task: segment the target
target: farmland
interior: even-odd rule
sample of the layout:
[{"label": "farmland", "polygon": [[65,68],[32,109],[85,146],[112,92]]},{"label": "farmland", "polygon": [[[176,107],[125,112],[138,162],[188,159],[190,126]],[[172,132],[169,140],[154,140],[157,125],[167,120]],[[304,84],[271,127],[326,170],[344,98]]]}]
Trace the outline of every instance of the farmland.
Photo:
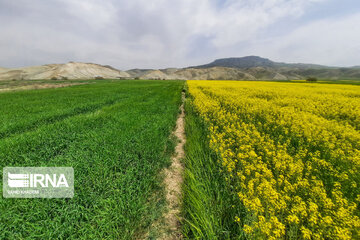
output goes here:
[{"label": "farmland", "polygon": [[[181,235],[185,239],[360,239],[360,94],[358,82],[344,81],[321,81],[315,84],[302,81],[273,82],[247,81],[186,81],[116,80],[78,80],[64,81],[36,80],[31,81],[11,81],[1,84],[0,99],[0,169],[7,166],[48,167],[73,167],[75,174],[75,196],[70,199],[0,199],[0,239],[167,239]],[[181,105],[183,90],[185,94],[185,136],[174,126],[184,117]],[[179,143],[185,144],[185,158],[180,159],[183,153]],[[181,152],[180,156],[175,162],[176,152]],[[181,141],[175,138],[176,133],[180,134]],[[169,192],[168,186],[178,186]],[[172,169],[173,164],[181,167]]]},{"label": "farmland", "polygon": [[109,81],[105,80],[86,85],[80,85],[63,88],[6,92],[0,93],[0,168],[7,166],[54,166],[73,167],[75,174],[75,196],[71,199],[0,199],[0,239],[132,239],[143,235],[164,210],[164,195],[159,172],[170,164],[170,156],[173,151],[174,141],[168,139],[175,125],[181,98],[181,91],[185,82],[178,81]]},{"label": "farmland", "polygon": [[189,137],[187,146],[188,156],[186,162],[189,166],[185,176],[184,198],[185,214],[189,223],[184,230],[188,238],[219,239],[355,239],[360,238],[360,213],[359,208],[360,194],[359,187],[360,181],[360,96],[357,85],[260,82],[198,81],[188,81],[189,92],[187,106],[187,129],[193,133]]}]

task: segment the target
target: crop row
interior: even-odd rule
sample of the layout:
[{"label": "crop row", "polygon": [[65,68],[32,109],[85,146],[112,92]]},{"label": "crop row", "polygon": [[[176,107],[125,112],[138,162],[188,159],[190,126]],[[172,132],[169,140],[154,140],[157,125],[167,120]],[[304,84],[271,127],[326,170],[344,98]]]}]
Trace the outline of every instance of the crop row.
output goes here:
[{"label": "crop row", "polygon": [[[0,239],[133,239],[142,236],[154,220],[160,216],[164,202],[159,171],[169,164],[169,150],[164,151],[169,144],[169,135],[175,124],[181,97],[182,81],[177,81],[118,81],[113,83],[84,85],[61,89],[40,90],[6,93],[6,101],[13,97],[13,106],[24,106],[23,111],[16,108],[3,108],[1,114],[17,115],[16,111],[21,111],[23,118],[34,122],[54,117],[56,121],[29,126],[21,117],[17,118],[8,116],[3,119],[14,119],[13,124],[26,131],[16,132],[0,140],[0,167],[11,166],[36,167],[41,166],[52,167],[73,167],[75,178],[75,196],[71,199],[0,199]],[[64,118],[58,118],[61,114],[74,112],[77,107],[90,110]],[[31,108],[31,113],[25,110]],[[106,104],[111,100],[113,104]]]},{"label": "crop row", "polygon": [[202,82],[188,81],[189,91],[193,98],[193,104],[207,124],[210,132],[209,146],[218,154],[227,183],[238,197],[240,207],[244,206],[247,212],[234,218],[249,238],[277,239],[282,238],[299,239],[350,239],[359,237],[360,221],[359,217],[360,185],[360,134],[359,130],[360,108],[360,97],[357,86],[336,86],[332,85],[246,82]]}]

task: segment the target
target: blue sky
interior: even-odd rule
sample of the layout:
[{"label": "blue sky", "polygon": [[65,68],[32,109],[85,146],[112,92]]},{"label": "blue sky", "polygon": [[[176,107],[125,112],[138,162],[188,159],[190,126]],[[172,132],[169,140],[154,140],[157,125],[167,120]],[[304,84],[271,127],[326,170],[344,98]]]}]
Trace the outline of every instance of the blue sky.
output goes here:
[{"label": "blue sky", "polygon": [[0,0],[0,67],[16,67],[73,61],[92,62],[111,65],[120,69],[145,68],[182,67],[207,63],[217,58],[256,55],[283,62],[300,62],[339,66],[360,65],[360,1],[350,0],[256,0],[249,1],[241,0],[170,0],[47,0],[21,0],[11,1]]}]

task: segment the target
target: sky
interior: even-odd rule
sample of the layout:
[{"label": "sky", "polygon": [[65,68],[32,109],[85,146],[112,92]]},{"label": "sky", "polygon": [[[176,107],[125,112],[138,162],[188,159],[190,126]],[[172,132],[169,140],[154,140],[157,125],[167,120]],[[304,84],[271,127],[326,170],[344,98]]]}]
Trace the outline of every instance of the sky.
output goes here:
[{"label": "sky", "polygon": [[201,0],[30,0],[0,0],[0,66],[9,68],[75,61],[80,62],[91,62],[115,67],[124,70],[134,68],[151,68],[184,67],[208,63],[218,58],[235,57],[254,55],[268,58],[274,61],[294,63],[310,63],[334,66],[349,66],[360,65],[360,0]]}]

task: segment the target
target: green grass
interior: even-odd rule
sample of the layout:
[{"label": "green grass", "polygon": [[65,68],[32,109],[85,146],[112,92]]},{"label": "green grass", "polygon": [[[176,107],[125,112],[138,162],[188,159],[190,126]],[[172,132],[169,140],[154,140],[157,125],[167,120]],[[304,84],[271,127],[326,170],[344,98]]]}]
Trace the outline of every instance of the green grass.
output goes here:
[{"label": "green grass", "polygon": [[209,148],[207,127],[193,107],[191,98],[189,95],[185,104],[186,116],[186,132],[187,136],[185,166],[183,193],[184,199],[183,207],[184,221],[183,231],[186,239],[244,239],[242,230],[238,223],[235,222],[235,216],[245,216],[245,209],[238,206],[242,204],[238,200],[238,199],[224,179],[224,174],[221,173],[221,167],[218,161],[219,157]]},{"label": "green grass", "polygon": [[[31,90],[0,93],[0,125],[0,138],[2,138],[18,133],[35,128],[42,125],[58,121],[75,115],[94,111],[108,105],[111,105],[122,100],[124,98],[128,98],[127,93],[119,91],[115,92],[109,92],[109,87],[107,83],[98,82],[97,84],[83,85],[55,89]],[[127,84],[127,88],[132,88],[129,84],[123,82],[124,86]],[[133,87],[137,87],[136,83]]]},{"label": "green grass", "polygon": [[[0,199],[0,239],[134,239],[146,232],[153,221],[161,215],[164,203],[163,190],[158,172],[169,164],[169,156],[173,143],[169,139],[170,132],[174,128],[184,82],[180,81],[115,81],[111,82],[75,86],[64,88],[9,92],[0,94],[1,137],[0,142],[0,168],[7,166],[66,166],[73,167],[75,172],[75,196],[71,199]],[[0,190],[2,196],[2,180]]]}]

